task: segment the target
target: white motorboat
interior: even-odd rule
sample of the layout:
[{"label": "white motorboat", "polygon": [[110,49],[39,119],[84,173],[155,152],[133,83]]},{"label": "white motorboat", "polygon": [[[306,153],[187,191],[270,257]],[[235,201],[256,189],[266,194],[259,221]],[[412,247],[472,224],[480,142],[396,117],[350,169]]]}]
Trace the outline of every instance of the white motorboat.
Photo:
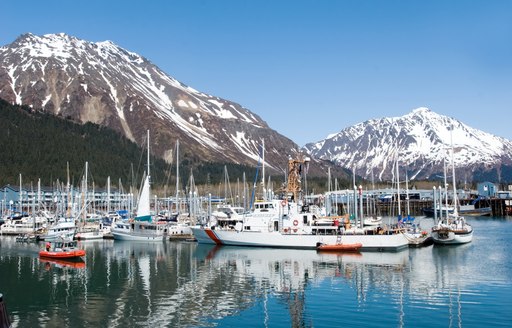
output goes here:
[{"label": "white motorboat", "polygon": [[60,218],[55,224],[49,227],[47,233],[41,236],[41,239],[48,241],[55,241],[61,238],[68,240],[73,240],[76,230],[75,220],[67,218]]}]

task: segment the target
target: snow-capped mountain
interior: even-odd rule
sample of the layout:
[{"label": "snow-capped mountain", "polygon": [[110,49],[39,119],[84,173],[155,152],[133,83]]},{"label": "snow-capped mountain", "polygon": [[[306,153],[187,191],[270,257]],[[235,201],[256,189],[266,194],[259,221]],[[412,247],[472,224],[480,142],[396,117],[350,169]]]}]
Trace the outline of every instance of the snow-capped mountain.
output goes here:
[{"label": "snow-capped mountain", "polygon": [[343,167],[355,170],[356,174],[368,179],[385,180],[390,180],[395,173],[393,167],[398,157],[401,179],[404,179],[406,170],[410,179],[428,179],[443,174],[444,160],[449,166],[452,158],[451,153],[452,144],[454,151],[454,160],[457,178],[461,180],[466,179],[471,182],[477,172],[494,171],[499,181],[500,169],[502,165],[510,167],[512,160],[512,142],[508,140],[474,129],[455,119],[440,115],[426,108],[419,108],[401,117],[385,118],[370,120],[347,128],[319,142],[307,144],[304,148],[313,156],[332,161]]},{"label": "snow-capped mountain", "polygon": [[200,92],[181,83],[165,73],[145,58],[135,53],[123,49],[109,41],[93,43],[64,34],[50,34],[42,36],[24,34],[10,44],[0,48],[0,97],[13,103],[25,105],[84,123],[91,122],[112,128],[139,144],[143,144],[147,128],[151,131],[152,152],[168,161],[172,159],[176,141],[180,141],[181,156],[209,161],[237,163],[255,166],[259,156],[262,140],[266,140],[266,161],[276,167],[285,165],[289,155],[294,156],[298,148],[295,143],[273,130],[257,115],[236,103]]},{"label": "snow-capped mountain", "polygon": [[[147,128],[151,131],[152,153],[169,161],[173,159],[176,140],[180,141],[181,156],[194,160],[247,164],[253,167],[258,161],[261,142],[265,140],[265,157],[267,164],[276,168],[282,168],[290,156],[295,156],[298,146],[291,140],[271,129],[260,117],[237,103],[200,92],[174,79],[142,56],[121,48],[109,41],[92,43],[64,34],[51,34],[40,36],[24,34],[10,44],[0,48],[0,97],[12,103],[25,105],[83,123],[91,122],[114,129],[139,144],[143,145]],[[443,160],[448,158],[452,125],[456,166],[467,175],[460,178],[472,178],[474,173],[494,169],[499,180],[502,168],[511,167],[512,142],[471,128],[456,120],[436,114],[424,107],[402,117],[371,120],[346,129],[319,142],[306,145],[305,149],[314,157],[332,161],[369,179],[373,176],[377,179],[388,180],[393,175],[392,167],[398,155],[402,170],[407,169],[409,177],[420,179],[443,173]],[[316,173],[328,171],[323,168]]]}]

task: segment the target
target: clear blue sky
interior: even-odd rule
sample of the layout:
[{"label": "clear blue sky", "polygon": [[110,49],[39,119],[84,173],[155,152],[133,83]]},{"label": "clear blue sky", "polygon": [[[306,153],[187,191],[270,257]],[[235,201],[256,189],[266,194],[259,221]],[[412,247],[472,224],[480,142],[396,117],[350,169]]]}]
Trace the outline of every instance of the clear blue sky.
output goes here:
[{"label": "clear blue sky", "polygon": [[369,119],[403,115],[418,107],[427,107],[438,113],[456,118],[474,127],[512,140],[512,0],[459,1],[443,0],[374,1],[314,0],[274,1],[270,0],[134,1],[91,0],[85,1],[17,1],[5,0],[2,4],[2,18],[0,22],[0,46],[10,43],[21,34],[28,32],[38,35],[63,32],[93,42],[110,40],[122,47],[146,57],[174,78],[200,91],[237,102],[259,115],[274,129],[301,145],[319,140],[346,127]]}]

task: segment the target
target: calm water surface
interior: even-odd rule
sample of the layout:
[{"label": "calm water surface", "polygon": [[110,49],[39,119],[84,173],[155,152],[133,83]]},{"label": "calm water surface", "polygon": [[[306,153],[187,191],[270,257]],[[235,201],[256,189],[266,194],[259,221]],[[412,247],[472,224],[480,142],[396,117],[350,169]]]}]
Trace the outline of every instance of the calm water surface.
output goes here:
[{"label": "calm water surface", "polygon": [[321,254],[314,251],[205,246],[187,242],[138,243],[106,241],[81,242],[87,253],[85,263],[74,267],[52,262],[41,262],[37,253],[42,244],[19,244],[11,237],[0,237],[0,288],[14,327],[312,327],[364,326],[369,327],[512,327],[512,255],[509,244],[512,233],[512,220],[499,218],[469,218],[475,230],[474,240],[471,244],[447,247],[432,246],[395,253],[362,253],[358,255]]}]

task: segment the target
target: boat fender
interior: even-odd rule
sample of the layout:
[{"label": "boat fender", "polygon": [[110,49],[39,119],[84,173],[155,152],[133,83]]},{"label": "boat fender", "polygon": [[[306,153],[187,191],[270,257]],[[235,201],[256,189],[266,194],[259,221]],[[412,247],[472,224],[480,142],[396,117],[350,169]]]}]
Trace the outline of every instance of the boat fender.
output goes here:
[{"label": "boat fender", "polygon": [[298,220],[294,220],[293,223],[294,226],[297,226],[298,224]]},{"label": "boat fender", "polygon": [[287,233],[288,232],[288,228],[284,228],[284,232]]},{"label": "boat fender", "polygon": [[284,208],[287,204],[287,200],[282,200],[281,204]]},{"label": "boat fender", "polygon": [[296,234],[297,230],[295,227],[293,230]]}]

